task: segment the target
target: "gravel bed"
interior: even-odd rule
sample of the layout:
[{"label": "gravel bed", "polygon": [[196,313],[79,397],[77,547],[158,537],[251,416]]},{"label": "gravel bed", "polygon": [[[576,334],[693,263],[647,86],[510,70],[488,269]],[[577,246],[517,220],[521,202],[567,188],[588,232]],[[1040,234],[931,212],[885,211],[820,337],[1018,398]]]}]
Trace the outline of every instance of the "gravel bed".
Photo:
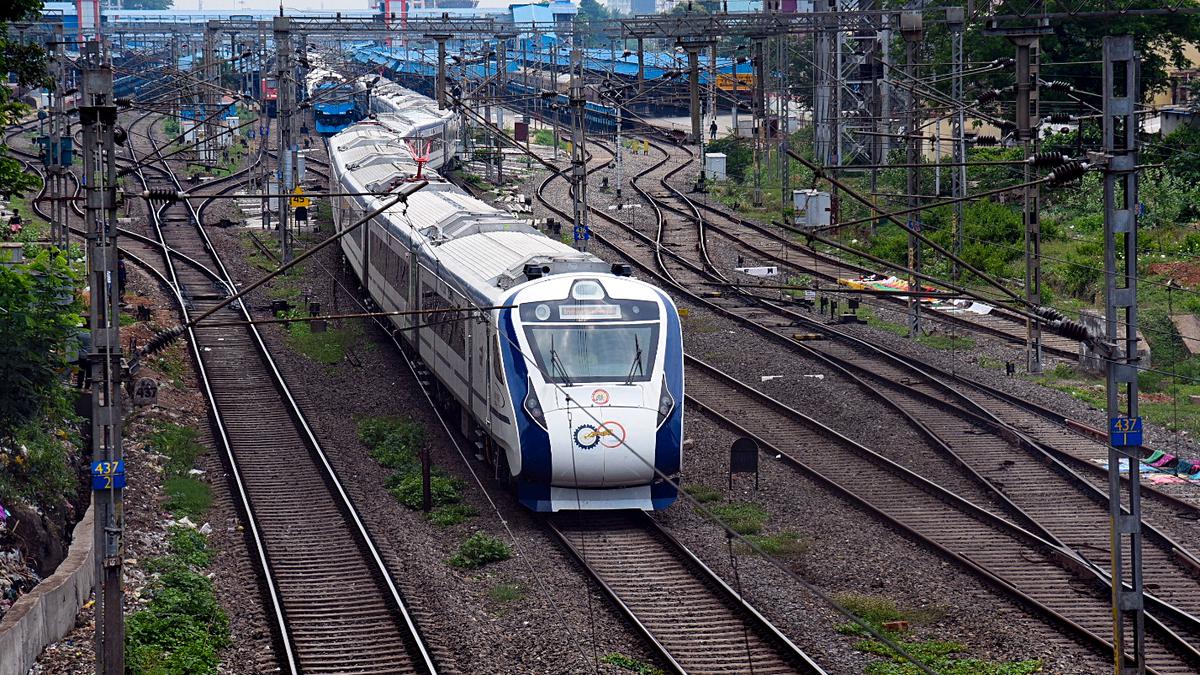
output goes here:
[{"label": "gravel bed", "polygon": [[[491,486],[488,470],[472,458],[468,464],[483,476],[485,490],[479,488],[390,341],[372,324],[366,323],[349,348],[350,358],[334,366],[319,365],[289,348],[282,326],[264,326],[262,331],[301,405],[372,534],[441,665],[449,672],[595,672],[595,658],[618,652],[653,664],[656,660],[623,617],[553,541],[538,520],[505,491]],[[389,473],[372,460],[356,436],[356,419],[371,415],[397,415],[413,418],[426,429],[434,464],[465,482],[465,500],[481,514],[466,523],[442,530],[398,503],[384,488]],[[305,264],[301,285],[327,311],[359,311],[357,292],[333,291],[333,282],[321,267],[337,272],[341,253],[334,244]],[[463,539],[478,529],[507,541],[515,552],[512,559],[469,572],[458,571],[445,563]],[[209,233],[238,283],[258,278],[262,273],[246,264],[236,230]],[[488,592],[501,583],[517,585],[523,597],[510,603],[492,599]],[[248,304],[261,309],[270,300],[265,289],[251,296]],[[338,276],[344,287],[357,289],[349,276]],[[613,666],[601,665],[600,672],[621,672]]]},{"label": "gravel bed", "polygon": [[[890,599],[915,619],[910,638],[951,640],[966,644],[968,655],[983,659],[1006,660],[1041,659],[1047,673],[1093,673],[1102,671],[1106,659],[1062,635],[1035,614],[1014,606],[1009,599],[951,562],[936,555],[873,517],[868,511],[846,505],[842,497],[780,463],[767,461],[761,465],[760,488],[755,492],[752,477],[736,477],[731,499],[754,501],[771,515],[763,532],[771,534],[789,530],[801,533],[806,550],[787,564],[792,572],[830,597],[853,593]],[[859,672],[869,657],[853,649],[858,637],[845,635],[836,630],[848,620],[777,567],[734,543],[736,570],[724,534],[688,504],[680,502],[657,518],[735,588],[738,581],[747,599],[809,654],[835,672]],[[736,436],[698,413],[690,413],[686,422],[695,446],[683,457],[688,484],[702,484],[726,493],[728,477],[728,449]]]}]

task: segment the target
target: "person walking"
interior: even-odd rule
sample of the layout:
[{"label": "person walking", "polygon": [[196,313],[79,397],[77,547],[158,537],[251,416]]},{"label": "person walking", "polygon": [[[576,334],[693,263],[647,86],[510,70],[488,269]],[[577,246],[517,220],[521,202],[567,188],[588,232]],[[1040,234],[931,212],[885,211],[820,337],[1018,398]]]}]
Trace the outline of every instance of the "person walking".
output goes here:
[{"label": "person walking", "polygon": [[711,123],[709,128],[710,136],[710,140],[716,140],[717,135],[718,131],[718,126],[715,118]]}]

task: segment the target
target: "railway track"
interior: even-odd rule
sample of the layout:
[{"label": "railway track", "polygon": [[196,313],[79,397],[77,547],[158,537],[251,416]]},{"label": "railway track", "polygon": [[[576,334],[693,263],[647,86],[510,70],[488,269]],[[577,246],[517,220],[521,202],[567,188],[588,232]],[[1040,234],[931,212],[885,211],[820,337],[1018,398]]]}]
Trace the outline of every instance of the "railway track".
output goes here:
[{"label": "railway track", "polygon": [[[204,327],[203,323],[188,331],[189,345],[210,410],[215,434],[225,452],[238,505],[247,516],[247,536],[261,572],[273,629],[277,634],[281,670],[297,672],[436,673],[436,667],[377,550],[254,326]],[[121,254],[156,277],[173,294],[186,321],[228,297],[233,284],[203,227],[203,210],[215,200],[209,198],[198,209],[185,202],[150,205],[150,221],[156,238],[122,229]],[[134,173],[144,187],[183,191],[170,166],[143,169]],[[224,193],[239,186],[243,171],[207,184]],[[247,322],[251,318],[246,306],[238,300],[229,313]],[[131,163],[139,161],[130,148]],[[155,146],[147,155],[160,155]]]},{"label": "railway track", "polygon": [[[201,323],[188,334],[201,385],[209,402],[216,436],[225,450],[235,490],[247,515],[281,643],[280,666],[291,672],[435,672],[435,665],[377,549],[276,366],[255,326],[206,327]],[[186,320],[225,300],[234,286],[203,226],[203,212],[212,199],[195,208],[185,202],[151,205],[151,223],[158,239],[160,276],[168,280]],[[144,187],[183,190],[169,164],[162,173],[140,171],[135,174]],[[207,185],[228,191],[239,184],[242,172]],[[238,300],[224,318],[251,319],[246,306]],[[152,138],[149,155],[160,156]]]},{"label": "railway track", "polygon": [[545,520],[552,532],[601,585],[619,607],[679,673],[821,673],[825,672],[689,551],[643,512],[561,513]]},{"label": "railway track", "polygon": [[[711,279],[700,262],[692,262],[674,251],[701,251],[700,242],[687,240],[671,249],[661,239],[661,233],[672,231],[701,234],[702,229],[685,227],[663,228],[665,214],[657,213],[659,239],[654,240],[599,211],[593,211],[600,217],[621,227],[648,245],[639,247],[621,246],[596,233],[598,239],[620,252],[644,270],[659,278],[694,301],[740,319],[791,344],[791,340],[777,330],[791,325],[791,321],[779,322],[774,307],[753,304],[747,307],[746,298],[728,297],[703,297],[695,291],[703,280]],[[1163,672],[1184,672],[1195,665],[1196,650],[1188,644],[1188,636],[1195,635],[1197,623],[1190,611],[1177,612],[1169,603],[1158,601],[1162,617],[1159,626],[1164,642],[1155,645]],[[1033,529],[1048,537],[1042,541],[1056,552],[1050,559],[1057,567],[1059,583],[1049,585],[1050,589],[1063,589],[1083,569],[1092,581],[1102,587],[1108,584],[1103,570],[1049,534],[1049,529],[1014,505],[1013,510]],[[1071,604],[1061,607],[1062,613],[1048,612],[1077,634],[1086,636],[1094,645],[1103,648],[1109,611],[1107,592],[1101,592],[1087,607]],[[1044,597],[1043,582],[1024,576],[1018,578],[1024,585],[1007,581],[1014,576],[1014,569],[1002,567],[1003,557],[995,561],[996,570],[972,564],[968,566],[1005,590],[1015,594],[1021,602],[1034,603],[1045,610],[1053,598]],[[945,552],[951,550],[931,537],[937,531],[921,532],[921,515],[909,512],[894,520],[919,538]],[[963,537],[960,541],[986,547],[982,550],[969,549],[959,560],[973,560],[986,557],[989,540],[974,533]],[[779,438],[779,425],[766,424],[762,429],[736,428],[767,438]],[[688,371],[689,395],[694,396],[696,379],[690,366]],[[1165,564],[1165,569],[1176,569],[1179,560],[1169,559],[1156,561]],[[550,175],[541,187],[539,198],[544,188],[557,175]],[[671,264],[666,268],[657,262],[661,259],[671,259]],[[846,494],[854,494],[844,487],[845,483],[834,481]],[[929,521],[937,524],[944,515],[938,515]],[[719,410],[699,402],[704,410]],[[1185,593],[1190,600],[1193,596],[1189,587]],[[1175,634],[1174,630],[1182,630],[1183,638]],[[745,405],[753,407],[754,401],[744,401]],[[641,175],[661,167],[661,163]],[[559,211],[552,204],[546,203],[552,210]],[[731,312],[731,305],[741,305]],[[1087,550],[1094,557],[1096,550]],[[1107,532],[1106,525],[1099,532]]]},{"label": "railway track", "polygon": [[[795,240],[803,235],[799,230],[768,226],[737,216],[706,202],[686,198],[686,207],[668,200],[658,200],[662,209],[688,218],[690,211],[704,214],[705,230],[741,247],[762,261],[772,263],[798,274],[806,274],[836,283],[840,279],[878,273],[876,269],[855,265],[800,244]],[[1025,323],[1023,318],[997,307],[990,314],[965,316],[939,311],[929,312],[937,320],[1019,344],[1025,344]],[[650,146],[663,155],[666,162],[674,153],[686,153],[686,161],[659,182],[666,192],[679,192],[668,181],[694,160],[690,149],[679,145],[672,139],[666,138],[663,143],[653,142]],[[1042,339],[1044,352],[1070,360],[1079,360],[1078,342],[1047,332]],[[883,297],[879,301],[903,310],[906,304],[903,300]]]}]

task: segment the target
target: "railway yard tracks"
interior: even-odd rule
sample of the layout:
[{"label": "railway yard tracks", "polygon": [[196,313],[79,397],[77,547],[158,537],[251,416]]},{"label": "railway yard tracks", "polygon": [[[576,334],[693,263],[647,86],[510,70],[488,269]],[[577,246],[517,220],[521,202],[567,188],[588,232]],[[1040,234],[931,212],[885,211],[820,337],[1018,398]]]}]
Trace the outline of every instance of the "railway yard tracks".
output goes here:
[{"label": "railway yard tracks", "polygon": [[[947,470],[965,473],[1001,507],[988,509],[960,497],[888,459],[822,428],[819,432],[795,410],[691,357],[687,359],[688,400],[727,426],[758,439],[769,451],[789,458],[791,464],[952,558],[1020,601],[1052,617],[1073,634],[1100,651],[1110,648],[1105,637],[1111,625],[1107,572],[1107,500],[1098,488],[1104,476],[1092,461],[1105,446],[1067,431],[1053,413],[1003,396],[864,341],[745,288],[723,293],[702,290],[725,278],[709,258],[705,234],[713,229],[696,204],[668,185],[667,178],[685,169],[691,158],[671,167],[665,150],[664,159],[638,174],[632,183],[655,211],[654,237],[596,208],[592,213],[618,228],[631,244],[595,231],[592,235],[690,301],[718,312],[840,371],[901,413],[940,451]],[[1192,672],[1200,661],[1197,643],[1200,612],[1196,557],[1178,542],[1191,531],[1189,523],[1200,511],[1189,504],[1149,489],[1147,500],[1161,508],[1147,530],[1146,566],[1153,637],[1147,648],[1157,672]],[[798,325],[825,334],[825,341],[799,344],[791,337]],[[538,195],[550,210],[565,216],[542,195],[547,185],[561,174],[552,174],[539,186]],[[871,480],[862,479],[863,459],[869,460]],[[638,183],[656,177],[660,187],[648,189]],[[1157,528],[1159,524],[1171,529],[1178,539]],[[828,451],[838,445],[846,454]]]},{"label": "railway yard tracks", "polygon": [[[435,663],[375,544],[329,462],[326,453],[299,408],[243,302],[238,299],[214,317],[243,325],[206,326],[201,322],[187,330],[189,345],[220,449],[224,452],[236,501],[246,517],[248,546],[258,565],[277,644],[280,667],[288,672],[312,672],[411,673],[436,672]],[[160,281],[174,298],[186,322],[229,298],[235,286],[204,226],[204,211],[216,201],[211,197],[196,207],[187,200],[147,203],[150,234],[120,229],[122,254]],[[182,193],[183,187],[153,137],[154,118],[146,115],[130,123],[132,144],[138,123],[147,125],[142,137],[151,146],[136,153],[131,144],[128,165],[142,189]],[[207,183],[205,192],[227,193],[241,185],[249,168]]]}]

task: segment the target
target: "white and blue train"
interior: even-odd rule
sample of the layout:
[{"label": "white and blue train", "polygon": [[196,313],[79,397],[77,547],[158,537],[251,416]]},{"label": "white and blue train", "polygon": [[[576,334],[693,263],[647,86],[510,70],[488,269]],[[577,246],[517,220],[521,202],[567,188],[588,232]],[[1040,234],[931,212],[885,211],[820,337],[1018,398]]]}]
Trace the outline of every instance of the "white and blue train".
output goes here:
[{"label": "white and blue train", "polygon": [[[436,377],[440,391],[460,409],[463,431],[480,437],[498,478],[515,483],[519,500],[532,510],[663,509],[675,500],[681,463],[684,392],[681,331],[675,305],[661,289],[631,277],[628,265],[612,265],[546,236],[526,222],[474,198],[430,172],[427,186],[341,238],[342,251],[374,302],[385,311],[421,310],[433,313],[390,317],[406,342]],[[411,182],[418,170],[409,141],[419,139],[436,142],[428,168],[444,165],[457,149],[457,117],[428,98],[406,91],[394,97],[406,103],[329,138],[330,161],[342,192],[376,195],[338,197],[332,212],[340,232],[384,204],[384,196]]]}]

